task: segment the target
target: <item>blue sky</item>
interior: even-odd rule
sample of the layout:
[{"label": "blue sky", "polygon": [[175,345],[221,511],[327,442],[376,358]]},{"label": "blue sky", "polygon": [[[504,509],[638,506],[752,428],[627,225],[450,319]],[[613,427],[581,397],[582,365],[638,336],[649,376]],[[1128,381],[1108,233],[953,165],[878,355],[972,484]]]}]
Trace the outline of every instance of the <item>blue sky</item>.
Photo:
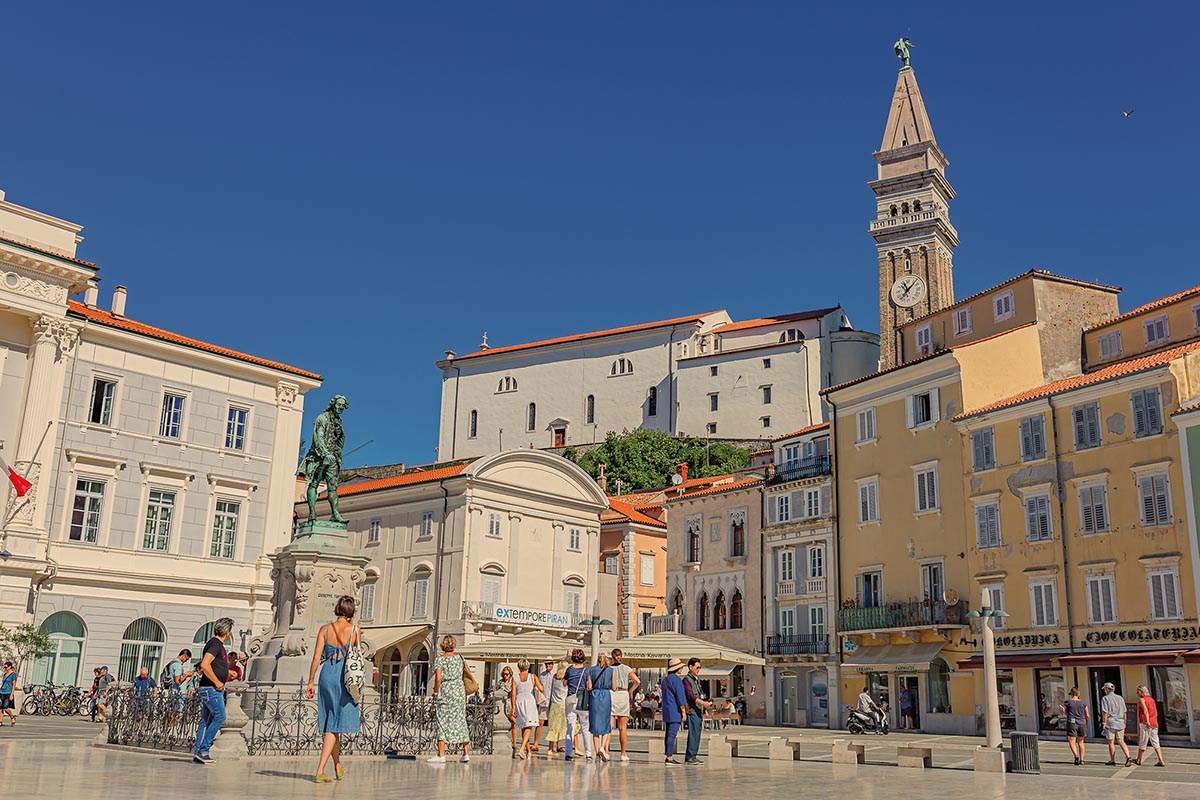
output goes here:
[{"label": "blue sky", "polygon": [[723,308],[740,319],[842,302],[857,327],[877,329],[875,255],[866,227],[874,206],[869,188],[898,65],[890,45],[902,33],[914,40],[913,63],[955,188],[956,290],[960,297],[1034,266],[1125,287],[1122,309],[1199,282],[1193,241],[1200,104],[1195,103],[1197,4],[1091,3],[1084,15],[1061,4],[887,3],[564,3],[560,2],[16,4],[4,12],[0,185],[11,200],[85,225],[80,256],[101,264],[103,306],[117,283],[129,286],[129,317],[324,373],[325,387],[308,395],[306,424],[336,392],[349,396],[348,445],[375,440],[350,462],[434,461],[441,373],[432,365],[444,350],[471,351],[484,330],[500,345]]}]

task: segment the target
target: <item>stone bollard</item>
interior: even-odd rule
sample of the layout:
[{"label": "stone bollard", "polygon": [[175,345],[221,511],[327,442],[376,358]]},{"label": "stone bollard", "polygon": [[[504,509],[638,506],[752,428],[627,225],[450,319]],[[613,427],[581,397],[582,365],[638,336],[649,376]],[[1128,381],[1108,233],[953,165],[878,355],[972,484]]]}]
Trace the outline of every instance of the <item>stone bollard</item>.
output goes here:
[{"label": "stone bollard", "polygon": [[865,749],[864,745],[854,743],[853,741],[841,740],[837,740],[832,743],[832,760],[834,764],[849,764],[856,765],[863,764],[865,760]]},{"label": "stone bollard", "polygon": [[247,742],[242,730],[250,721],[242,706],[242,700],[248,687],[246,683],[241,681],[235,681],[225,684],[226,710],[226,718],[211,749],[211,754],[215,757],[244,757],[249,755]]},{"label": "stone bollard", "polygon": [[800,760],[799,744],[795,742],[789,742],[788,738],[780,736],[774,736],[769,738],[768,749],[769,759],[787,761]]},{"label": "stone bollard", "polygon": [[[665,759],[665,736],[652,736],[648,740],[648,757],[651,762]],[[677,750],[678,748],[678,739],[677,741]]]},{"label": "stone bollard", "polygon": [[736,754],[736,745],[730,742],[727,736],[723,735],[714,735],[709,738],[708,753],[708,761],[713,764],[727,765],[731,763],[732,759]]}]

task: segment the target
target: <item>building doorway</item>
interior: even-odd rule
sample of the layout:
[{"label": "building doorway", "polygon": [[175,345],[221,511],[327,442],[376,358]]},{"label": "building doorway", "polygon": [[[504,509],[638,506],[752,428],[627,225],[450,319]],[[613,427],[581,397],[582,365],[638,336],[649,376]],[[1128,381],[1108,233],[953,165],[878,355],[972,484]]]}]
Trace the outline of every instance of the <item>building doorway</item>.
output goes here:
[{"label": "building doorway", "polygon": [[896,709],[891,707],[891,695],[889,685],[889,673],[883,672],[870,672],[867,677],[868,692],[877,705],[888,708],[894,721]]},{"label": "building doorway", "polygon": [[1162,735],[1188,737],[1189,733],[1187,686],[1185,668],[1178,666],[1153,666],[1149,668],[1150,676],[1149,686],[1151,694],[1156,703],[1160,729]]},{"label": "building doorway", "polygon": [[918,678],[914,675],[896,675],[896,715],[897,729],[911,728],[916,729],[921,728],[920,713],[920,707],[918,688]]},{"label": "building doorway", "polygon": [[1001,729],[1011,731],[1016,729],[1016,720],[1017,714],[1015,684],[1013,669],[997,669],[997,683]]},{"label": "building doorway", "polygon": [[809,676],[809,727],[829,727],[829,681],[827,671],[822,668],[811,672]]},{"label": "building doorway", "polygon": [[553,447],[561,447],[566,445],[566,428],[555,428],[553,431]]},{"label": "building doorway", "polygon": [[1090,678],[1094,735],[1099,736],[1103,734],[1100,709],[1100,702],[1104,695],[1102,688],[1105,683],[1111,682],[1116,688],[1116,692],[1124,697],[1121,678],[1121,670],[1117,667],[1095,667],[1090,669]]},{"label": "building doorway", "polygon": [[796,714],[799,700],[798,677],[795,672],[789,670],[782,672],[780,686],[780,724],[788,726],[796,725]]},{"label": "building doorway", "polygon": [[1066,734],[1066,717],[1064,711],[1067,687],[1062,669],[1040,669],[1036,671],[1038,699],[1039,730],[1044,733],[1059,734]]}]

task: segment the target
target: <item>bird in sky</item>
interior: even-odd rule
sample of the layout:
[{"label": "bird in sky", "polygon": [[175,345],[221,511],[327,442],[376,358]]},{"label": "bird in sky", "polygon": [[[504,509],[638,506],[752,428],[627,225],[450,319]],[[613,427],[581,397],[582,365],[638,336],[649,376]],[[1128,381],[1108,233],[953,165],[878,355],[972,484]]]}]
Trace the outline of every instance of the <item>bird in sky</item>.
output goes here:
[{"label": "bird in sky", "polygon": [[1129,118],[1133,114],[1133,110],[1132,109],[1127,111],[1122,111],[1123,117],[1125,118]]}]

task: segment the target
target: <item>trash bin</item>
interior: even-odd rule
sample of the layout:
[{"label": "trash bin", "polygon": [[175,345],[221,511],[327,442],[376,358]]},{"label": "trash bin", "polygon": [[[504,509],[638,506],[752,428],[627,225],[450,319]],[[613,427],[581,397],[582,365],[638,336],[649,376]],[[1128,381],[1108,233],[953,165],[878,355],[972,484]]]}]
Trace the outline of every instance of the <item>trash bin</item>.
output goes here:
[{"label": "trash bin", "polygon": [[1040,774],[1038,734],[1030,732],[1011,732],[1010,737],[1011,769],[1012,773],[1033,774]]}]

